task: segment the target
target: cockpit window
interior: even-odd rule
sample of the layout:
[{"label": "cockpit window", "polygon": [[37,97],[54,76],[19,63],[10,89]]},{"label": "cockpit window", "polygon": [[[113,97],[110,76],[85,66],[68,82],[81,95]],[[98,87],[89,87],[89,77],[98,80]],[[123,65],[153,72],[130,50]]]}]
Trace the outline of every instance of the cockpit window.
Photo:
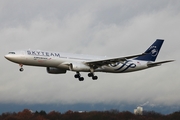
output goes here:
[{"label": "cockpit window", "polygon": [[9,54],[15,54],[15,52],[9,52]]}]

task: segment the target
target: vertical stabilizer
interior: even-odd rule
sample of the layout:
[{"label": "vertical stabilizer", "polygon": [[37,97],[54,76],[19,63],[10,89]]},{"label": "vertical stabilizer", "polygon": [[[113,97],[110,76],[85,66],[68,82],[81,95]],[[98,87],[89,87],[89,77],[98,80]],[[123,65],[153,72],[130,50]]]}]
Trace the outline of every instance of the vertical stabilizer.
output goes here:
[{"label": "vertical stabilizer", "polygon": [[159,39],[158,39],[144,52],[145,54],[145,55],[137,57],[137,58],[134,59],[136,60],[151,61],[155,61],[157,56],[158,56],[158,54],[160,51],[162,45],[164,41],[165,40]]}]

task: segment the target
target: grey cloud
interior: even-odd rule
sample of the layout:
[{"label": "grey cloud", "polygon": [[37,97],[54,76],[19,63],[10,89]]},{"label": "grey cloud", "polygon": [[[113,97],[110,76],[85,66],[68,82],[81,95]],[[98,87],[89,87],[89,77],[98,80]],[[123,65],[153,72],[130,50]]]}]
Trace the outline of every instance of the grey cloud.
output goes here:
[{"label": "grey cloud", "polygon": [[[81,103],[115,103],[119,104],[124,102],[141,104],[147,101],[153,104],[170,105],[179,105],[180,96],[178,95],[179,87],[178,75],[180,70],[178,66],[180,65],[179,61],[179,45],[180,17],[179,10],[180,6],[177,1],[144,1],[140,0],[134,3],[134,1],[77,1],[42,1],[20,1],[16,2],[12,1],[1,2],[0,17],[1,21],[0,26],[0,36],[2,44],[0,46],[1,64],[0,66],[2,70],[1,74],[0,95],[1,95],[0,102],[4,102],[27,103],[31,104],[36,103],[62,103],[66,104]],[[140,53],[145,51],[152,43],[157,38],[163,38],[165,41],[160,54],[157,60],[176,59],[176,62],[163,65],[163,66],[133,73],[123,74],[115,74],[95,73],[99,76],[99,80],[93,81],[87,77],[87,73],[82,73],[85,78],[85,82],[80,82],[73,78],[74,72],[69,72],[65,75],[50,75],[46,73],[45,68],[31,67],[24,66],[25,70],[23,73],[19,73],[17,65],[6,60],[3,57],[8,51],[20,49],[37,49],[77,53],[113,56],[122,56]]]}]

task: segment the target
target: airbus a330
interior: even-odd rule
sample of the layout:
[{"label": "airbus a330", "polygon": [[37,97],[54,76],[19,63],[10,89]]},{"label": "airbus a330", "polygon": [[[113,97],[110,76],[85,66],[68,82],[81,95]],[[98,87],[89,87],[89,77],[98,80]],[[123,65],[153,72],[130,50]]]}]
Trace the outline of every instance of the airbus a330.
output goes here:
[{"label": "airbus a330", "polygon": [[73,76],[76,78],[80,80],[78,81],[83,81],[84,77],[81,76],[80,72],[88,72],[88,77],[92,77],[93,80],[97,80],[98,78],[95,74],[95,72],[119,73],[121,73],[137,71],[157,66],[161,65],[161,64],[174,61],[175,60],[169,60],[157,62],[155,62],[156,58],[157,57],[162,45],[164,41],[165,40],[159,39],[157,39],[144,53],[140,54],[114,58],[110,58],[99,56],[84,55],[78,54],[71,54],[67,53],[53,52],[37,50],[26,50],[12,51],[5,55],[5,58],[11,61],[20,65],[20,69],[21,73],[24,69],[23,70],[23,65],[36,66],[46,67],[48,73],[53,74],[63,74],[69,71],[67,70],[76,72],[77,73]]}]

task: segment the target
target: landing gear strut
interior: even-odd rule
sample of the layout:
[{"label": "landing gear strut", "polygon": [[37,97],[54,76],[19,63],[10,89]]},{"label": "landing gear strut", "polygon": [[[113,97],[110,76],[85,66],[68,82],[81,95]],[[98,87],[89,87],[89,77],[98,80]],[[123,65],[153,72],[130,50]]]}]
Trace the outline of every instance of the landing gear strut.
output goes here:
[{"label": "landing gear strut", "polygon": [[79,81],[84,81],[84,77],[81,77],[81,74],[78,72],[76,72],[76,75],[75,73],[74,77],[79,79]]},{"label": "landing gear strut", "polygon": [[20,68],[19,71],[22,71],[20,72],[24,71],[23,66],[23,64],[19,64]]}]

